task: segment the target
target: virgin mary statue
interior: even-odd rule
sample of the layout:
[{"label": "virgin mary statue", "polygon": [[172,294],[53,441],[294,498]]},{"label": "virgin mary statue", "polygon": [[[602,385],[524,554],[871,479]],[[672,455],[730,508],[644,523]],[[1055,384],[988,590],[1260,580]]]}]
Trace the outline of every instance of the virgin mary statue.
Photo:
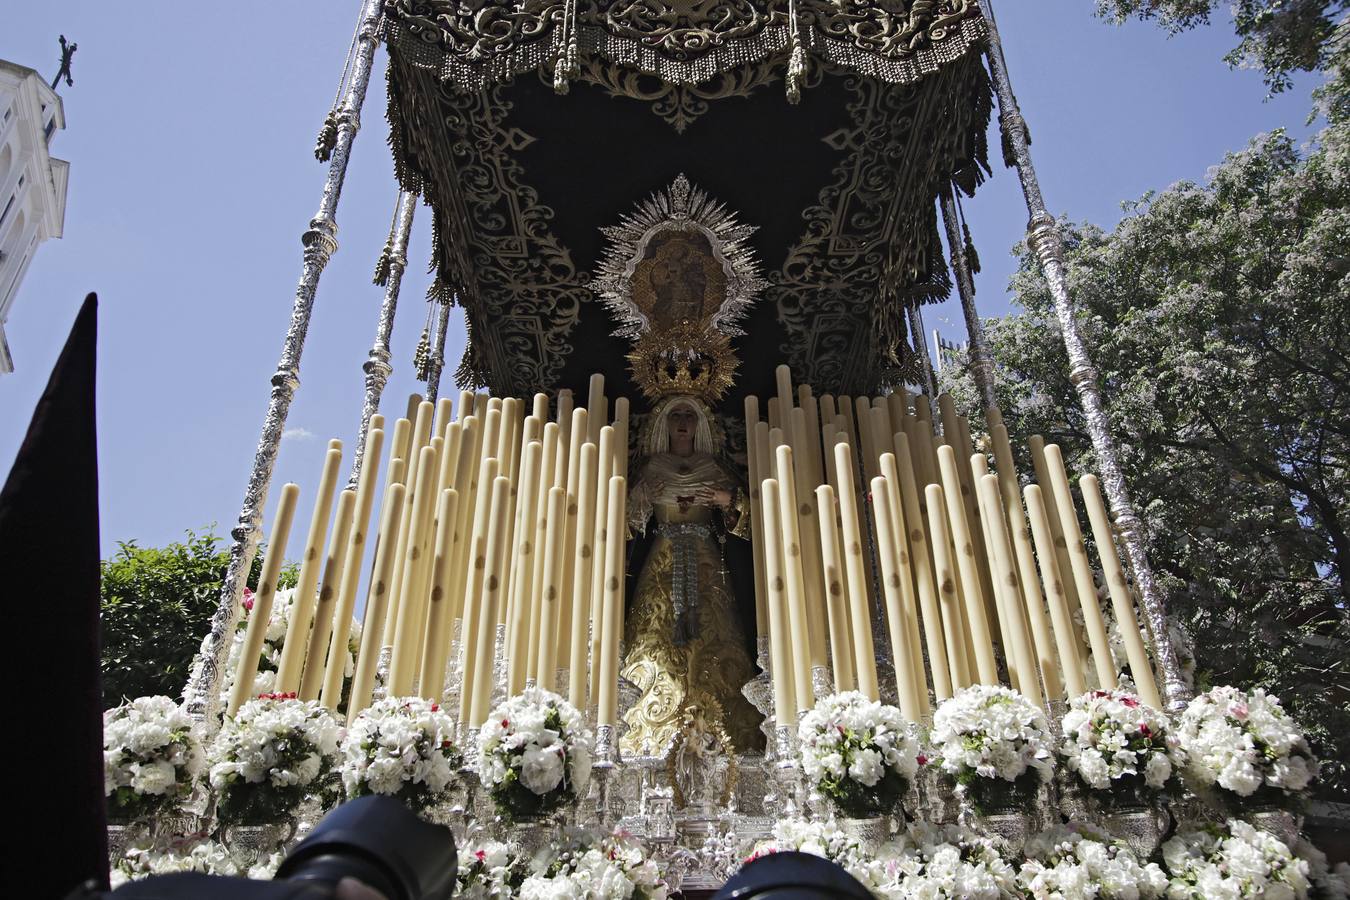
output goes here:
[{"label": "virgin mary statue", "polygon": [[655,532],[638,576],[634,601],[626,622],[627,654],[620,674],[640,691],[640,698],[623,716],[629,727],[620,745],[627,755],[665,755],[686,721],[717,733],[740,752],[761,746],[760,716],[741,694],[741,687],[754,676],[721,547],[727,537],[748,538],[750,523],[747,495],[720,454],[720,435],[703,401],[690,396],[668,396],[657,404],[639,436],[640,450],[629,501],[629,527],[637,533]]}]

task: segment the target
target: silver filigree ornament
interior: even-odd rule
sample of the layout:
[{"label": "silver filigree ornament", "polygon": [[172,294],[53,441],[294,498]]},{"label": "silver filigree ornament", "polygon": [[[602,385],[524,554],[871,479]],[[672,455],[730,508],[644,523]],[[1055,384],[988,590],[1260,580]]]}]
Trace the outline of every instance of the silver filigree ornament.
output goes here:
[{"label": "silver filigree ornament", "polygon": [[702,234],[725,279],[725,296],[715,311],[704,317],[708,328],[729,336],[744,334],[738,325],[767,283],[761,276],[753,248],[747,243],[758,227],[739,223],[735,215],[692,183],[681,173],[668,188],[656,191],[634,211],[623,216],[619,225],[601,228],[609,243],[591,286],[619,322],[614,335],[634,339],[653,329],[653,308],[635,298],[635,276],[640,265],[649,259],[649,250],[658,239],[673,232]]}]

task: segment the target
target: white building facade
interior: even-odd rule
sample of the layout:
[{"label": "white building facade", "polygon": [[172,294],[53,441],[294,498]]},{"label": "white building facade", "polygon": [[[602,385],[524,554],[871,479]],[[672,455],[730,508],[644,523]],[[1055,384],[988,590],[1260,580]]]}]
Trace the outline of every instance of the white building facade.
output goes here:
[{"label": "white building facade", "polygon": [[0,375],[14,370],[5,328],[20,285],[39,245],[45,240],[62,237],[68,179],[68,162],[50,157],[49,147],[55,133],[66,126],[61,98],[35,70],[0,59]]}]

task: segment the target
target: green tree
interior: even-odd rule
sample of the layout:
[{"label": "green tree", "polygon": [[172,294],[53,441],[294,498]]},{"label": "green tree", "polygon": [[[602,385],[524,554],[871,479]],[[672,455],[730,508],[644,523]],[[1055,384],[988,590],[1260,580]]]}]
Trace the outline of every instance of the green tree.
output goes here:
[{"label": "green tree", "polygon": [[[142,548],[133,541],[120,542],[117,554],[101,563],[102,672],[105,707],[115,706],[126,698],[153,695],[179,696],[186,682],[192,664],[218,602],[229,558],[228,550],[220,549],[218,536],[187,531],[185,540],[159,548]],[[256,588],[264,554],[258,552],[247,583],[250,588]],[[283,570],[282,584],[292,584],[296,575],[293,565]]]},{"label": "green tree", "polygon": [[[1136,504],[1151,530],[1150,556],[1174,611],[1194,634],[1202,684],[1264,686],[1279,695],[1308,728],[1325,763],[1323,788],[1343,796],[1350,792],[1346,763],[1350,758],[1350,592],[1350,326],[1350,125],[1336,125],[1303,158],[1282,132],[1261,137],[1214,169],[1206,185],[1183,183],[1128,206],[1129,214],[1111,234],[1089,225],[1066,225],[1070,285],[1102,379],[1109,416]],[[1094,471],[1096,467],[1045,281],[1032,255],[1019,246],[1021,265],[1011,284],[1020,312],[988,323],[1000,402],[1012,432],[1059,441],[1074,472]],[[966,372],[950,386],[971,413],[977,406]]]},{"label": "green tree", "polygon": [[1118,23],[1134,18],[1156,21],[1173,34],[1208,23],[1215,9],[1230,8],[1239,43],[1225,58],[1231,65],[1259,69],[1274,93],[1289,88],[1294,72],[1324,72],[1329,80],[1314,94],[1320,111],[1333,121],[1350,119],[1350,12],[1350,0],[1156,0],[1096,0],[1097,12],[1102,17]]}]

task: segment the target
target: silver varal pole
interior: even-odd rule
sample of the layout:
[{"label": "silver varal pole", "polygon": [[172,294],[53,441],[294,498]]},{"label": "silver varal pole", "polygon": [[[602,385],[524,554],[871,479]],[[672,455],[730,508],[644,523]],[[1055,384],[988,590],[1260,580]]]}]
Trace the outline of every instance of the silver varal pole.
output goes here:
[{"label": "silver varal pole", "polygon": [[965,244],[957,221],[955,201],[949,188],[940,195],[940,206],[968,335],[969,355],[972,373],[987,420],[990,412],[998,408],[993,385],[993,363],[982,324],[975,306],[975,291],[970,262],[965,251]]},{"label": "silver varal pole", "polygon": [[266,498],[291,400],[299,383],[298,369],[320,276],[337,247],[335,216],[378,42],[381,0],[365,0],[361,9],[355,55],[351,65],[347,91],[337,115],[338,130],[319,209],[303,235],[303,271],[296,290],[291,320],[276,371],[271,379],[271,395],[237,527],[232,530],[233,543],[218,608],[184,694],[185,708],[194,718],[214,728],[228,651],[241,611],[242,594],[260,539]]},{"label": "silver varal pole", "polygon": [[392,371],[391,340],[402,278],[407,266],[407,249],[418,196],[406,191],[399,191],[389,235],[376,267],[375,283],[385,286],[374,342],[362,367],[365,374],[365,392],[360,423],[348,487],[355,490],[363,462],[370,420],[378,411],[382,395]]},{"label": "silver varal pole", "polygon": [[1029,243],[1039,259],[1050,290],[1070,364],[1069,376],[1077,391],[1099,466],[1101,480],[1140,594],[1144,615],[1153,640],[1154,658],[1161,671],[1165,701],[1174,712],[1183,707],[1191,693],[1182,674],[1176,651],[1169,638],[1166,601],[1156,583],[1145,549],[1143,525],[1130,499],[1100,392],[1098,372],[1093,365],[1075,317],[1075,308],[1067,286],[1064,241],[1056,220],[1047,210],[1030,155],[1028,132],[1011,87],[1006,62],[989,0],[978,0],[989,27],[988,59],[1000,108],[1000,127],[1020,179],[1029,214]]},{"label": "silver varal pole", "polygon": [[937,382],[933,359],[930,353],[926,338],[926,334],[921,311],[916,304],[908,309],[909,324],[913,337],[914,350],[922,356],[922,370],[923,384],[928,396],[930,404],[935,403],[938,391]]},{"label": "silver varal pole", "polygon": [[436,332],[427,366],[426,399],[435,405],[438,396],[440,381],[444,366],[444,353],[447,336],[450,308],[449,302],[437,301],[440,306],[436,318]]}]

